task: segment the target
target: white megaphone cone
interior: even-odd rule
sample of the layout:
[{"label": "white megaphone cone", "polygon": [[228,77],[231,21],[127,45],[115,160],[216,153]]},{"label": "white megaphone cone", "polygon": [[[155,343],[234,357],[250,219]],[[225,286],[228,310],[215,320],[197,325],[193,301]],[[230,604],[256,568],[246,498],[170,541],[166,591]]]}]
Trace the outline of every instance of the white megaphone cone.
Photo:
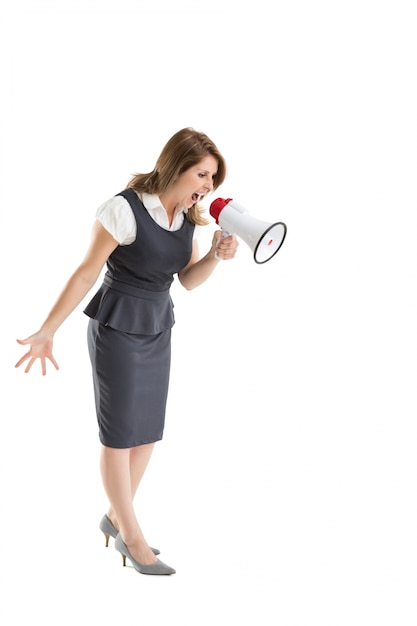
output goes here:
[{"label": "white megaphone cone", "polygon": [[230,234],[235,234],[245,241],[253,251],[255,263],[261,264],[271,259],[279,250],[285,238],[287,229],[283,222],[271,223],[261,221],[250,216],[248,210],[232,199],[217,198],[210,204],[210,214],[216,221],[223,231],[223,236]]}]

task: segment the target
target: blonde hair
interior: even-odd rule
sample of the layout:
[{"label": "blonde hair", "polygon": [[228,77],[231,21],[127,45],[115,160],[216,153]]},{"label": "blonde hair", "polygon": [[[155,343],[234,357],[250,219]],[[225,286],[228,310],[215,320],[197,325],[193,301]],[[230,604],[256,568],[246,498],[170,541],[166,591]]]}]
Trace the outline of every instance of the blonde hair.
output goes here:
[{"label": "blonde hair", "polygon": [[[166,191],[182,173],[199,163],[204,157],[211,155],[217,160],[218,166],[217,172],[213,179],[213,190],[217,189],[225,180],[227,172],[226,162],[217,147],[209,137],[203,133],[188,127],[179,131],[172,136],[163,148],[154,168],[151,172],[143,174],[139,173],[134,175],[128,183],[127,188],[131,188],[140,193],[160,194]],[[194,224],[205,225],[210,222],[203,216],[203,208],[196,203],[188,211],[186,215],[187,219]]]}]

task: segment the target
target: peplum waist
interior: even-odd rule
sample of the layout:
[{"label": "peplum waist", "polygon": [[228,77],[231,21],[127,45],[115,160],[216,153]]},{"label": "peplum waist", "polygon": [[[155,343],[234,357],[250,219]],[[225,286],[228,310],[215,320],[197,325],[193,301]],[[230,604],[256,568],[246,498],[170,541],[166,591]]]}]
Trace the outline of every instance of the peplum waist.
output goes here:
[{"label": "peplum waist", "polygon": [[174,307],[169,290],[161,291],[150,291],[117,281],[105,276],[102,285],[83,311],[87,316],[115,329],[126,333],[154,335],[171,328],[175,322],[173,309]]}]

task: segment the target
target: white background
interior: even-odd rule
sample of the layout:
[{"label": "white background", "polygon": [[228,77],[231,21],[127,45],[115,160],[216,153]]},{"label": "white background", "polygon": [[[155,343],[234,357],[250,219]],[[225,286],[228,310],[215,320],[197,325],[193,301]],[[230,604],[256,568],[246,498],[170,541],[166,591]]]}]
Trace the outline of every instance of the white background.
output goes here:
[{"label": "white background", "polygon": [[[1,548],[1,622],[11,626],[37,621],[47,625],[133,623],[187,626],[258,624],[270,626],[415,626],[417,618],[416,395],[416,175],[417,155],[416,22],[411,1],[334,1],[232,2],[70,0],[1,2],[1,265],[2,269]],[[42,378],[38,366],[28,375],[13,366],[24,352],[14,341],[35,332],[86,249],[97,206],[124,187],[133,173],[150,170],[169,136],[186,125],[208,133],[226,157],[230,174],[216,195],[235,198],[261,220],[286,222],[289,234],[281,250],[268,264],[256,265],[244,241],[234,262],[220,264],[211,280],[194,292],[184,292],[176,282],[172,289],[177,322],[174,328],[172,376],[164,441],[158,445],[138,495],[138,515],[149,542],[161,549],[161,559],[178,569],[174,577],[146,577],[124,567],[112,546],[106,551],[98,523],[107,506],[98,469],[99,447],[85,334],[87,321],[80,306],[58,331],[54,351],[61,368]],[[216,228],[212,223],[200,242],[204,253]]]}]

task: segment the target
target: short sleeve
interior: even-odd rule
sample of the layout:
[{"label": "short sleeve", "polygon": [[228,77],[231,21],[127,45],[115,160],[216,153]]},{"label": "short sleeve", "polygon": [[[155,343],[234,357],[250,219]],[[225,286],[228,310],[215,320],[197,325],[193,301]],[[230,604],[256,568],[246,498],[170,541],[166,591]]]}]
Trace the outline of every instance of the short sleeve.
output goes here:
[{"label": "short sleeve", "polygon": [[102,204],[96,211],[96,218],[102,225],[114,238],[120,245],[130,245],[136,238],[136,221],[132,210],[127,200],[122,196],[114,196]]}]

